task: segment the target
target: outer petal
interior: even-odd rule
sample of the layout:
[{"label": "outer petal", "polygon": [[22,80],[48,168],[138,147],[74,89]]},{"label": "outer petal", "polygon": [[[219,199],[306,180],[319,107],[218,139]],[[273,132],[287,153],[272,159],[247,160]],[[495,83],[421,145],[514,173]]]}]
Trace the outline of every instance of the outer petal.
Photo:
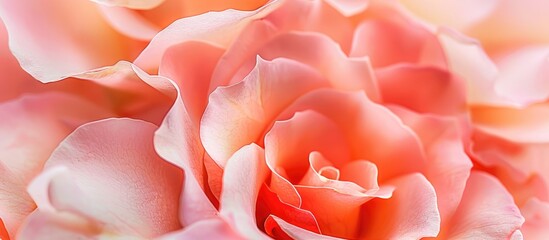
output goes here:
[{"label": "outer petal", "polygon": [[147,9],[154,8],[166,0],[92,0],[92,1],[109,6],[113,6],[124,7],[134,9]]},{"label": "outer petal", "polygon": [[[19,1],[3,0],[0,4],[0,15],[9,33],[9,40],[10,48],[24,69],[34,77],[43,82],[49,82],[54,81],[89,70],[113,64],[121,59],[133,58],[137,52],[143,47],[142,43],[135,42],[122,36],[113,30],[104,20],[92,2],[88,1],[56,0],[49,2],[42,7],[38,7],[42,2],[34,0]],[[40,39],[40,41],[29,41],[29,39]]]},{"label": "outer petal", "polygon": [[[270,223],[274,223],[279,226],[282,231],[289,237],[292,239],[306,239],[329,240],[341,240],[341,238],[337,238],[329,236],[323,235],[313,232],[307,230],[296,226],[289,223],[278,217],[274,216],[270,216],[266,221]],[[274,229],[268,230],[272,233],[274,233]]]},{"label": "outer petal", "polygon": [[445,225],[449,219],[453,214],[461,201],[464,189],[472,167],[472,163],[465,151],[462,141],[462,126],[460,126],[458,121],[452,118],[444,118],[431,115],[420,115],[410,111],[392,106],[391,110],[399,116],[405,124],[411,127],[420,137],[426,153],[428,163],[423,171],[426,177],[433,186],[437,194],[437,201],[442,221]]},{"label": "outer petal", "polygon": [[225,219],[221,218],[211,218],[213,219],[203,220],[190,225],[181,230],[164,235],[156,239],[161,240],[183,240],[187,239],[204,240],[216,239],[223,240],[239,240],[244,239],[244,236],[240,235]]},{"label": "outer petal", "polygon": [[26,240],[41,240],[64,239],[81,239],[85,240],[90,239],[95,239],[94,235],[100,233],[100,228],[92,222],[80,216],[70,213],[54,213],[54,212],[35,210],[25,221],[20,232],[18,232],[17,239]]},{"label": "outer petal", "polygon": [[420,67],[407,64],[395,65],[376,71],[382,97],[384,103],[395,104],[406,107],[417,112],[424,113],[447,114],[455,114],[464,113],[466,109],[466,91],[464,83],[449,72],[435,67]]},{"label": "outer petal", "polygon": [[67,94],[54,93],[35,95],[29,95],[0,105],[0,129],[2,136],[0,143],[0,214],[8,232],[13,237],[23,219],[27,215],[36,207],[26,192],[26,187],[30,180],[40,172],[44,164],[57,145],[74,129],[84,123],[110,116],[113,114],[91,103]]},{"label": "outer petal", "polygon": [[419,23],[418,23],[395,10],[381,7],[371,11],[381,16],[375,18],[371,18],[361,23],[355,30],[350,56],[356,57],[369,56],[374,67],[382,67],[402,62],[411,63],[418,63],[446,67],[446,62],[441,47],[434,34]]},{"label": "outer petal", "polygon": [[438,235],[440,227],[440,216],[437,207],[437,201],[435,191],[432,186],[424,176],[420,174],[410,174],[398,178],[388,183],[396,187],[391,199],[376,199],[372,200],[365,205],[363,217],[362,221],[361,238],[370,239],[419,239],[425,237],[434,237]]},{"label": "outer petal", "polygon": [[447,231],[443,236],[452,239],[480,238],[485,239],[505,239],[510,237],[516,230],[520,228],[524,220],[520,213],[511,196],[496,178],[484,173],[472,172],[467,184],[462,200],[451,222]]},{"label": "outer petal", "polygon": [[181,19],[171,24],[154,37],[150,43],[143,51],[135,61],[136,65],[144,69],[148,70],[157,68],[165,51],[170,47],[186,41],[199,40],[220,47],[225,47],[229,45],[240,31],[252,20],[262,18],[277,7],[280,1],[273,1],[268,4],[254,11],[248,11],[226,10],[222,12],[212,12],[192,17]]},{"label": "outer petal", "polygon": [[549,226],[549,203],[541,201],[537,199],[533,198],[528,201],[525,205],[521,207],[521,212],[525,219],[525,222],[521,228],[521,231],[526,239],[544,239],[549,238],[549,229],[545,226]]},{"label": "outer petal", "polygon": [[[180,170],[158,157],[155,152],[152,140],[156,127],[148,122],[126,119],[108,119],[81,126],[62,142],[52,154],[45,167],[51,170],[62,169],[49,176],[39,177],[30,185],[29,191],[40,208],[47,210],[48,204],[58,211],[68,211],[106,224],[102,231],[150,238],[180,228],[177,215],[178,201],[181,188],[182,174]],[[47,187],[47,199],[40,198],[40,191],[44,191],[40,186]]]},{"label": "outer petal", "polygon": [[201,122],[201,129],[200,133],[202,142],[207,152],[218,165],[224,166],[227,160],[236,150],[245,145],[259,140],[261,135],[279,113],[295,99],[307,92],[327,85],[326,81],[310,68],[297,62],[281,59],[276,59],[270,63],[258,58],[257,66],[244,81],[232,86],[219,88],[210,95],[210,99]]},{"label": "outer petal", "polygon": [[482,20],[490,15],[497,6],[500,1],[494,0],[449,0],[445,1],[429,0],[400,0],[399,2],[416,15],[424,19],[433,24],[454,27],[452,28],[464,29]]},{"label": "outer petal", "polygon": [[354,15],[363,11],[367,8],[369,0],[324,0],[327,2],[343,14],[343,15],[348,16]]},{"label": "outer petal", "polygon": [[259,146],[252,144],[243,147],[239,150],[228,160],[224,171],[223,180],[223,186],[220,201],[220,215],[228,218],[231,225],[235,227],[237,231],[247,238],[252,239],[268,239],[268,237],[257,228],[255,216],[257,198],[261,187],[263,185],[268,173],[264,157],[264,150]]}]

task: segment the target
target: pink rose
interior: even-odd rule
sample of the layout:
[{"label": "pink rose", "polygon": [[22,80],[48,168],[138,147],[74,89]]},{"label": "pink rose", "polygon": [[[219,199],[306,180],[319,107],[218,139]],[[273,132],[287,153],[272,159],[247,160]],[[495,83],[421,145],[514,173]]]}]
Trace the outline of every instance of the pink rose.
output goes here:
[{"label": "pink rose", "polygon": [[[538,6],[528,2],[518,7],[507,1],[446,1],[434,4],[429,1],[340,1],[336,0],[244,1],[232,4],[220,0],[202,4],[177,0],[68,2],[60,0],[38,10],[31,1],[0,1],[0,15],[8,31],[11,54],[2,59],[16,76],[2,93],[0,112],[9,117],[0,120],[0,130],[8,136],[0,141],[0,237],[10,239],[71,239],[121,238],[144,239],[414,239],[427,238],[450,239],[543,239],[548,234],[547,170],[543,161],[547,87],[547,55],[544,32],[524,30],[520,24],[507,24],[508,18],[537,22],[545,15],[523,14]],[[521,33],[519,37],[497,29],[504,24]],[[36,24],[29,24],[30,19],[40,19]],[[438,11],[425,11],[427,5]]]}]

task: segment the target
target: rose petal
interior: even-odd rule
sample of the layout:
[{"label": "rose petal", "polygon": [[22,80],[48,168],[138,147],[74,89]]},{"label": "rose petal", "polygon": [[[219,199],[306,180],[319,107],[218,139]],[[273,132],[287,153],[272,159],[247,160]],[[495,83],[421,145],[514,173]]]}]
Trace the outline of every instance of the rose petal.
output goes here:
[{"label": "rose petal", "polygon": [[361,23],[355,30],[350,56],[357,57],[368,56],[371,60],[374,67],[382,67],[402,62],[411,63],[426,63],[432,65],[445,67],[445,59],[441,47],[438,42],[435,35],[420,24],[415,22],[392,9],[376,9],[382,17],[367,20]]},{"label": "rose petal", "polygon": [[157,68],[164,53],[171,46],[188,41],[199,40],[211,44],[215,46],[224,47],[228,46],[241,30],[252,20],[262,18],[279,5],[280,1],[275,0],[256,10],[252,11],[246,11],[226,10],[222,12],[212,12],[192,17],[180,19],[176,21],[157,34],[151,41],[148,46],[144,49],[135,61],[135,65],[148,70]]},{"label": "rose petal", "polygon": [[344,15],[347,16],[351,16],[359,13],[363,11],[367,8],[369,1],[367,0],[324,0],[331,5],[339,11]]},{"label": "rose petal", "polygon": [[82,217],[71,213],[61,213],[37,210],[28,217],[17,235],[17,239],[26,240],[38,240],[61,239],[94,239],[94,235],[98,234],[100,230],[98,226]]},{"label": "rose petal", "polygon": [[420,113],[424,113],[429,112],[439,114],[455,114],[462,113],[466,110],[465,87],[462,81],[454,77],[451,73],[441,69],[433,67],[420,67],[413,65],[404,64],[400,65],[395,65],[376,71],[376,75],[383,100],[383,102],[403,106]]},{"label": "rose petal", "polygon": [[497,6],[500,1],[494,0],[484,0],[480,1],[474,0],[453,0],[447,1],[425,0],[400,0],[399,2],[415,14],[430,23],[447,26],[459,29],[465,29],[489,16]]},{"label": "rose petal", "polygon": [[223,53],[223,50],[208,44],[200,42],[193,42],[191,41],[170,47],[166,51],[162,59],[159,71],[159,75],[167,77],[177,83],[181,93],[181,97],[195,125],[197,127],[207,105],[208,97],[211,92],[209,88],[212,74],[217,63]]},{"label": "rose petal", "polygon": [[[148,122],[126,119],[108,119],[83,125],[66,138],[52,154],[44,168],[53,170],[62,167],[66,169],[46,178],[38,178],[28,187],[32,197],[39,195],[40,186],[48,186],[47,199],[52,207],[59,211],[70,211],[106,224],[104,231],[147,237],[157,236],[181,227],[177,217],[178,200],[181,189],[182,175],[180,170],[166,162],[156,155],[152,140],[156,127]],[[35,197],[39,207],[44,204],[40,197]]]},{"label": "rose petal", "polygon": [[243,147],[233,154],[227,162],[224,170],[222,191],[220,199],[220,215],[228,218],[231,225],[240,233],[247,238],[254,239],[268,239],[268,237],[257,228],[255,216],[257,198],[261,187],[266,179],[268,173],[264,158],[265,154],[263,149],[255,144],[251,144]]},{"label": "rose petal", "polygon": [[[293,239],[308,239],[329,240],[339,240],[342,238],[337,238],[316,233],[307,230],[296,226],[289,223],[278,217],[271,215],[266,221],[270,223],[269,224],[273,223],[279,226],[282,231],[286,234]],[[274,229],[270,229],[271,232],[274,232]]]},{"label": "rose petal", "polygon": [[[122,36],[112,29],[105,21],[92,2],[87,1],[58,0],[49,2],[42,7],[35,7],[41,4],[40,1],[33,0],[27,1],[21,1],[1,0],[0,5],[0,13],[9,33],[10,48],[24,69],[37,79],[43,82],[52,82],[86,71],[113,64],[121,59],[130,59],[143,47],[142,43],[133,41]],[[40,39],[40,41],[29,41],[29,39]]]},{"label": "rose petal", "polygon": [[68,94],[56,93],[49,93],[45,94],[29,95],[11,101],[0,104],[0,128],[2,135],[0,139],[0,207],[1,217],[12,238],[23,219],[27,215],[36,207],[26,192],[26,185],[41,171],[44,164],[52,152],[63,139],[76,127],[87,122],[107,117],[113,115],[107,110],[99,107],[89,102]]},{"label": "rose petal", "polygon": [[166,0],[90,0],[107,6],[126,7],[124,8],[137,9],[147,9],[154,8]]},{"label": "rose petal", "polygon": [[151,40],[161,29],[150,22],[137,12],[123,7],[105,7],[103,6],[99,8],[105,19],[111,26],[119,32],[129,37],[140,40],[147,41]]},{"label": "rose petal", "polygon": [[525,205],[521,207],[521,215],[525,217],[525,222],[521,228],[521,231],[525,237],[524,239],[544,239],[549,237],[549,229],[545,226],[548,226],[549,222],[549,203],[541,201],[535,198],[528,201]]},{"label": "rose petal", "polygon": [[438,208],[440,213],[443,225],[445,225],[458,206],[463,194],[470,171],[472,167],[472,162],[466,154],[463,147],[461,128],[457,120],[450,118],[444,118],[431,115],[420,115],[402,108],[392,107],[391,110],[399,116],[405,124],[411,127],[418,135],[422,141],[427,157],[428,164],[423,172],[436,191]]},{"label": "rose petal", "polygon": [[472,237],[486,239],[504,239],[510,237],[515,231],[520,228],[524,220],[520,213],[511,196],[496,178],[485,173],[473,171],[467,183],[464,194],[456,213],[448,227],[447,233],[442,235],[450,239],[466,239]]},{"label": "rose petal", "polygon": [[200,133],[202,142],[207,152],[218,165],[223,167],[230,156],[241,147],[257,140],[280,111],[301,95],[314,89],[326,86],[326,82],[315,72],[305,65],[285,59],[278,59],[268,62],[258,58],[257,67],[241,82],[232,86],[219,88],[212,93],[201,122]]},{"label": "rose petal", "polygon": [[237,232],[232,227],[227,221],[222,218],[213,218],[211,219],[203,220],[190,225],[181,230],[164,235],[157,240],[175,240],[190,239],[205,240],[209,239],[236,240],[244,239],[244,237]]},{"label": "rose petal", "polygon": [[387,183],[395,187],[395,191],[390,199],[374,199],[365,204],[360,237],[366,239],[419,239],[425,237],[437,237],[440,227],[440,216],[437,207],[437,200],[435,191],[433,187],[423,175],[416,173],[400,177]]}]

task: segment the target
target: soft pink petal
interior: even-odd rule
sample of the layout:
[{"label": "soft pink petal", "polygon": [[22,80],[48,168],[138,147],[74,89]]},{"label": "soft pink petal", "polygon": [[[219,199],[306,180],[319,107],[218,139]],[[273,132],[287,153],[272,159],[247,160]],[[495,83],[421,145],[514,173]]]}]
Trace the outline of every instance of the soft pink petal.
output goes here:
[{"label": "soft pink petal", "polygon": [[427,163],[423,172],[436,191],[438,207],[443,224],[445,224],[456,210],[462,198],[463,192],[472,167],[471,159],[466,155],[462,140],[462,130],[457,119],[449,118],[445,118],[432,115],[422,115],[400,108],[391,108],[401,119],[417,133],[421,140],[425,150],[428,163]]},{"label": "soft pink petal", "polygon": [[549,116],[549,104],[544,103],[530,105],[522,108],[508,107],[493,107],[483,106],[475,107],[471,109],[472,120],[476,127],[485,132],[512,142],[521,143],[545,143],[549,142],[549,124],[546,120]]},{"label": "soft pink petal", "polygon": [[521,226],[521,231],[526,239],[545,239],[549,238],[549,230],[547,227],[549,224],[549,203],[541,201],[537,199],[533,198],[528,201],[525,205],[521,207],[521,213],[525,219],[525,223]]},{"label": "soft pink petal", "polygon": [[89,102],[67,94],[57,93],[46,93],[48,94],[29,95],[7,102],[0,104],[0,128],[2,135],[0,139],[0,207],[1,217],[8,231],[13,236],[24,217],[36,207],[26,192],[26,184],[41,171],[44,164],[58,144],[73,130],[80,125],[87,122],[107,117],[113,114]]},{"label": "soft pink petal", "polygon": [[[241,45],[237,44],[231,47],[219,62],[213,76],[212,82],[221,85],[238,82],[242,79],[242,74],[247,74],[253,66],[257,53],[264,59],[270,60],[282,57],[292,59],[310,66],[314,68],[327,78],[333,87],[345,90],[364,90],[371,99],[379,100],[379,93],[368,58],[350,58],[341,50],[339,45],[327,36],[316,33],[293,32],[281,34],[276,32],[273,25],[265,21],[254,21],[236,41],[250,43]],[[259,42],[257,36],[261,36]]]},{"label": "soft pink petal", "polygon": [[247,238],[252,239],[268,239],[268,237],[258,229],[255,217],[257,199],[260,189],[264,182],[268,173],[268,169],[265,163],[265,154],[263,149],[255,144],[251,144],[243,147],[233,154],[225,166],[223,178],[223,186],[220,201],[220,215],[226,217],[232,226],[240,233]]},{"label": "soft pink petal", "polygon": [[430,0],[400,0],[399,2],[416,15],[433,24],[447,26],[459,29],[465,29],[489,16],[497,6],[500,1],[494,0],[448,0],[444,1]]},{"label": "soft pink petal", "polygon": [[501,95],[510,98],[515,102],[522,105],[543,101],[549,99],[549,81],[546,80],[549,75],[549,47],[531,47],[518,50],[496,61],[500,72],[499,76],[495,84],[495,90]]},{"label": "soft pink petal", "polygon": [[148,9],[153,8],[159,5],[160,4],[166,0],[91,0],[93,1],[104,5],[113,7],[114,6],[119,7],[123,7],[133,9]]},{"label": "soft pink petal", "polygon": [[47,199],[53,208],[59,211],[67,211],[105,223],[103,231],[146,237],[153,237],[180,228],[176,209],[179,205],[179,195],[181,190],[182,176],[181,170],[166,162],[156,155],[153,144],[153,138],[156,127],[148,122],[126,119],[108,119],[83,125],[66,138],[52,154],[46,165],[46,169],[66,168],[49,178],[37,178],[29,188],[31,195],[35,196],[41,188],[33,186],[45,185],[49,188]]},{"label": "soft pink petal", "polygon": [[257,141],[276,116],[297,98],[307,92],[328,85],[315,71],[305,65],[285,59],[279,59],[269,62],[258,58],[257,66],[243,81],[235,85],[219,88],[210,95],[209,102],[201,122],[200,133],[202,142],[207,152],[218,165],[224,166],[228,158],[242,146]]},{"label": "soft pink petal", "polygon": [[447,71],[436,67],[421,67],[413,65],[404,64],[400,65],[396,65],[378,70],[376,73],[382,97],[384,103],[395,104],[406,107],[417,112],[424,113],[449,114],[457,114],[465,112],[466,108],[466,88],[463,82]]},{"label": "soft pink petal", "polygon": [[438,38],[444,50],[448,63],[450,71],[467,83],[467,97],[468,103],[475,104],[506,105],[512,104],[509,101],[496,93],[494,84],[499,74],[498,68],[485,52],[478,41],[467,37],[456,32],[446,29],[439,29]]},{"label": "soft pink petal", "polygon": [[275,11],[268,15],[265,19],[270,22],[278,28],[280,32],[315,32],[327,36],[337,42],[343,51],[348,54],[351,45],[353,34],[354,24],[351,18],[345,16],[340,12],[329,4],[324,0],[294,0],[292,1],[286,1]]},{"label": "soft pink petal", "polygon": [[367,0],[324,0],[331,5],[339,11],[344,15],[347,16],[351,16],[359,13],[363,11],[367,8],[369,1]]},{"label": "soft pink petal", "polygon": [[433,187],[423,175],[417,173],[402,176],[387,183],[395,187],[395,191],[390,199],[375,199],[365,204],[364,212],[362,221],[361,238],[368,239],[418,239],[426,237],[434,237],[438,235],[440,227],[440,216],[437,207],[437,199],[435,191]]},{"label": "soft pink petal", "polygon": [[341,130],[351,151],[351,159],[361,159],[369,161],[377,165],[379,170],[379,180],[384,181],[390,178],[422,169],[425,163],[425,156],[417,136],[414,132],[402,123],[400,119],[383,106],[377,104],[368,99],[364,92],[349,92],[321,89],[308,93],[300,98],[278,116],[278,119],[288,119],[296,112],[307,110],[313,110],[325,116],[336,124]]},{"label": "soft pink petal", "polygon": [[240,240],[245,238],[235,230],[225,219],[221,218],[213,218],[211,219],[203,220],[190,225],[181,230],[170,233],[156,239],[161,240],[183,240],[187,239],[202,240],[209,240],[213,239],[226,240]]},{"label": "soft pink petal", "polygon": [[135,61],[136,65],[144,69],[148,70],[157,68],[164,53],[170,47],[188,41],[202,41],[220,47],[225,47],[231,44],[233,40],[244,27],[252,20],[262,18],[279,5],[281,1],[271,1],[270,3],[254,11],[249,11],[227,10],[220,12],[212,12],[192,17],[184,18],[176,21],[167,27],[155,36]]},{"label": "soft pink petal", "polygon": [[361,23],[355,30],[350,56],[357,57],[367,56],[371,59],[373,67],[382,67],[398,63],[422,63],[439,66],[445,66],[445,60],[436,36],[420,24],[400,14],[394,10],[384,9],[376,9],[378,14],[382,17],[368,19]]},{"label": "soft pink petal", "polygon": [[99,8],[105,19],[112,27],[121,33],[132,38],[140,40],[147,41],[151,40],[161,29],[150,22],[145,18],[137,12],[123,7],[101,7]]},{"label": "soft pink petal", "polygon": [[93,236],[101,232],[99,226],[94,223],[89,221],[83,217],[70,213],[61,213],[37,210],[29,215],[18,234],[17,235],[17,239],[26,240],[42,240],[65,239],[95,239]]},{"label": "soft pink petal", "polygon": [[172,81],[172,86],[177,92],[177,97],[173,105],[155,134],[154,142],[155,148],[158,154],[167,161],[183,169],[185,173],[183,190],[181,194],[179,213],[181,222],[185,225],[201,220],[211,218],[218,212],[209,200],[205,193],[203,166],[204,150],[200,143],[199,135],[197,126],[192,123],[192,120],[185,107],[178,89]]},{"label": "soft pink petal", "polygon": [[[40,1],[33,0],[21,1],[2,0],[0,4],[0,15],[5,24],[9,34],[10,48],[24,69],[34,77],[43,82],[52,82],[76,74],[93,69],[113,64],[120,60],[133,58],[139,50],[143,47],[142,43],[133,41],[122,36],[111,28],[101,15],[92,2],[88,1],[56,0],[42,6]],[[28,39],[40,39],[40,41],[32,41]]]},{"label": "soft pink petal", "polygon": [[181,97],[195,125],[198,125],[206,107],[209,95],[213,89],[210,90],[210,80],[217,64],[224,50],[205,43],[191,41],[170,47],[166,51],[162,59],[159,70],[159,74],[173,80],[177,85],[181,92]]},{"label": "soft pink petal", "polygon": [[[276,216],[271,215],[267,220],[267,222],[272,222],[280,227],[281,230],[290,237],[294,239],[307,239],[330,240],[341,240],[341,238],[331,237],[332,236],[323,235],[313,232],[307,230],[296,226],[291,224]],[[269,230],[274,232],[272,228]]]},{"label": "soft pink petal", "polygon": [[516,230],[520,228],[524,220],[520,213],[511,196],[496,178],[485,173],[473,171],[468,181],[460,204],[446,232],[444,236],[451,239],[465,239],[470,238],[493,239],[505,239],[510,237]]}]

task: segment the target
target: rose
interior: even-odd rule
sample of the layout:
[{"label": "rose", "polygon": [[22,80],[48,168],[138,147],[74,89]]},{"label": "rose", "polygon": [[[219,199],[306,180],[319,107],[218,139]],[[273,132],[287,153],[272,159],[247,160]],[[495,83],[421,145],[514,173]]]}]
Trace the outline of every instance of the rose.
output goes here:
[{"label": "rose", "polygon": [[[455,36],[445,31],[434,33],[396,8],[373,2],[363,14],[347,19],[335,9],[319,1],[285,3],[269,15],[275,4],[252,13],[226,12],[202,15],[175,23],[159,34],[137,60],[137,64],[149,70],[159,65],[159,74],[173,79],[182,90],[154,137],[154,147],[160,156],[185,170],[180,207],[180,221],[187,227],[164,238],[205,236],[201,228],[213,229],[211,234],[232,234],[236,237],[265,237],[256,227],[256,223],[270,235],[280,237],[286,234],[303,238],[319,237],[314,231],[341,237],[409,237],[438,236],[442,238],[476,236],[498,238],[521,235],[517,230],[522,220],[507,192],[494,177],[475,171],[469,176],[470,163],[462,148],[461,138],[467,130],[467,120],[462,118],[465,103],[462,81],[452,73],[462,74],[450,58],[449,68],[444,59],[453,56],[445,40],[456,41]],[[48,161],[45,172],[33,182],[31,192],[40,209],[29,217],[21,235],[36,237],[45,229],[55,229],[57,234],[120,235],[154,236],[178,227],[168,221],[155,231],[146,227],[135,232],[106,213],[134,220],[137,224],[156,219],[150,212],[160,209],[157,204],[147,209],[146,218],[132,218],[136,203],[128,200],[150,196],[138,191],[127,191],[131,198],[121,197],[112,203],[100,197],[93,199],[102,204],[96,209],[78,197],[63,201],[64,191],[76,187],[83,197],[98,189],[110,193],[135,181],[132,174],[120,180],[107,173],[105,183],[116,182],[121,185],[88,184],[98,173],[125,170],[126,157],[117,158],[115,166],[100,164],[98,169],[80,164],[90,157],[74,147],[86,142],[99,159],[120,155],[115,151],[94,151],[109,145],[128,143],[135,148],[120,148],[157,159],[148,142],[155,128],[143,122],[127,120],[106,120],[82,126],[66,139]],[[97,79],[105,73],[129,71],[149,84],[171,94],[175,91],[166,80],[146,76],[134,67],[124,64],[96,73],[87,73],[78,77]],[[154,183],[178,179],[158,175],[153,171],[139,189],[152,190]],[[205,30],[194,27],[204,19],[233,20],[220,25],[212,24]],[[402,85],[414,86],[422,78],[423,87],[404,93],[398,91]],[[129,166],[130,172],[153,160],[143,159]],[[173,188],[162,201],[174,208]],[[46,186],[60,191],[50,192],[49,199],[39,198]],[[369,173],[370,179],[357,176],[355,166]],[[70,162],[58,156],[72,156],[83,161]],[[61,179],[72,177],[75,183],[64,186]],[[398,165],[401,157],[418,164]],[[111,208],[112,204],[127,204],[129,208]],[[314,138],[315,134],[334,136],[329,139]],[[419,203],[414,210],[407,204],[415,200]],[[317,32],[322,34],[288,32],[296,30]],[[338,24],[334,27],[324,24],[327,19]],[[66,218],[82,220],[67,225]],[[181,36],[181,28],[194,30]],[[448,93],[437,105],[441,92]],[[207,176],[202,173],[202,164],[206,164]],[[208,155],[204,158],[200,139]],[[236,110],[227,110],[227,106],[239,106]],[[213,207],[218,199],[220,203],[219,210]],[[416,222],[402,221],[413,216]],[[88,134],[94,131],[102,132],[99,136]],[[79,174],[86,169],[95,174]],[[338,211],[327,211],[327,207],[334,207]],[[375,178],[378,172],[381,189]],[[318,200],[315,195],[330,197]],[[121,79],[115,73],[110,79]],[[303,142],[301,146],[290,140]],[[506,218],[495,218],[508,213]]]}]

